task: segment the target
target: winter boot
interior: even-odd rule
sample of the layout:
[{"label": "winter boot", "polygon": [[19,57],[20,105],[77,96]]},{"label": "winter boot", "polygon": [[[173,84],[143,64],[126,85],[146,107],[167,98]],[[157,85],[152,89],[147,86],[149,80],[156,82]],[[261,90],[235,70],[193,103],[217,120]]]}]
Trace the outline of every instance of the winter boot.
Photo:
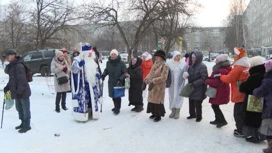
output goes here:
[{"label": "winter boot", "polygon": [[21,119],[21,124],[20,125],[15,127],[16,130],[20,130],[19,129],[23,128],[23,121]]},{"label": "winter boot", "polygon": [[115,100],[116,106],[114,112],[115,115],[118,115],[120,113],[121,103],[121,98],[119,98]]},{"label": "winter boot", "polygon": [[176,108],[175,111],[176,109],[174,119],[179,119],[180,113],[180,108]]},{"label": "winter boot", "polygon": [[176,108],[172,108],[172,111],[170,115],[169,114],[169,118],[174,118],[175,114]]},{"label": "winter boot", "polygon": [[215,121],[210,121],[210,124],[215,125],[217,125],[219,123],[217,119],[213,120]]},{"label": "winter boot", "polygon": [[202,117],[197,117],[196,120],[196,122],[200,122],[202,119]]},{"label": "winter boot", "polygon": [[247,137],[245,140],[248,142],[255,143],[260,143],[260,141],[259,137],[249,136],[251,137]]},{"label": "winter boot", "polygon": [[218,128],[220,128],[228,124],[226,121],[224,121],[219,123],[215,126]]},{"label": "winter boot", "polygon": [[66,111],[67,110],[69,109],[64,105],[62,105],[62,109]]},{"label": "winter boot", "polygon": [[138,105],[137,107],[136,105],[136,110],[134,111],[139,112],[140,112],[144,110],[143,106],[142,105]]},{"label": "winter boot", "polygon": [[158,115],[154,118],[154,122],[159,122],[161,119],[162,118]]},{"label": "winter boot", "polygon": [[246,136],[244,134],[236,129],[234,131],[234,136],[237,137],[244,138]]},{"label": "winter boot", "polygon": [[30,121],[25,121],[24,119],[23,123],[23,127],[17,132],[21,133],[25,133],[30,130],[31,130],[30,123]]},{"label": "winter boot", "polygon": [[196,118],[196,116],[188,116],[187,119],[192,119]]},{"label": "winter boot", "polygon": [[154,114],[153,114],[148,118],[153,119],[156,117]]},{"label": "winter boot", "polygon": [[130,110],[132,111],[136,111],[137,107],[136,105],[135,107]]},{"label": "winter boot", "polygon": [[60,113],[60,108],[58,107],[56,107],[55,111],[58,113]]},{"label": "winter boot", "polygon": [[272,140],[270,139],[267,140],[268,147],[264,149],[263,150],[264,153],[272,153]]}]

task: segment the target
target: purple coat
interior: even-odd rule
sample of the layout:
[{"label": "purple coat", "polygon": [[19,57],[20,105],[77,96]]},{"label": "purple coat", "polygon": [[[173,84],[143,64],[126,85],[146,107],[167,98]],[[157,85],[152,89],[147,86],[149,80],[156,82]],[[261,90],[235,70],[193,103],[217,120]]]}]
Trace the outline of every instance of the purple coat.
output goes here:
[{"label": "purple coat", "polygon": [[210,77],[206,80],[206,84],[212,87],[217,88],[217,93],[215,98],[210,98],[209,101],[212,104],[219,105],[223,104],[227,104],[230,100],[230,89],[229,84],[224,83],[220,80],[219,76],[218,78],[214,78],[214,75],[217,74],[227,75],[230,71],[231,70],[230,63],[229,61],[224,61],[226,62],[221,62],[217,64],[213,67],[213,71]]},{"label": "purple coat", "polygon": [[272,83],[272,70],[271,70],[266,73],[262,82],[261,86],[255,89],[254,88],[253,94],[254,96],[259,97],[264,97],[264,102],[265,104],[262,116],[263,119],[268,118],[272,118],[272,87],[271,89]]}]

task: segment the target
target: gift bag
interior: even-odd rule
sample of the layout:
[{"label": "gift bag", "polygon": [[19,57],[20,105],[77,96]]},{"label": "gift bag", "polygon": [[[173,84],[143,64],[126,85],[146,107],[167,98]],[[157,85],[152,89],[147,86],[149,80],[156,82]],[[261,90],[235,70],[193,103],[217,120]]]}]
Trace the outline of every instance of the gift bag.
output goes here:
[{"label": "gift bag", "polygon": [[114,87],[114,98],[120,98],[125,96],[125,87]]},{"label": "gift bag", "polygon": [[11,109],[14,105],[14,99],[11,98],[11,92],[9,91],[5,94],[4,98],[5,102],[5,110]]},{"label": "gift bag", "polygon": [[126,77],[125,80],[125,89],[129,89],[130,87],[130,77]]},{"label": "gift bag", "polygon": [[208,90],[205,92],[206,96],[208,96],[210,98],[215,98],[217,93],[217,89],[210,86],[206,89]]},{"label": "gift bag", "polygon": [[263,100],[263,98],[259,98],[252,95],[248,95],[247,107],[247,111],[252,112],[259,112],[261,113],[263,109],[264,98]]},{"label": "gift bag", "polygon": [[189,84],[186,84],[179,95],[183,97],[189,97],[193,91],[194,89],[194,88],[191,84],[187,83]]}]

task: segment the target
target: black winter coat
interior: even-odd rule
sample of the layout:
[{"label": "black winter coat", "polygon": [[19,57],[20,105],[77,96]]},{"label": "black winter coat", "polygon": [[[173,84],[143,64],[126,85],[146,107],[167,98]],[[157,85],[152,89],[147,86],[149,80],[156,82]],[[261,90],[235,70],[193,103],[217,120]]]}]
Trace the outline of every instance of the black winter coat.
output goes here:
[{"label": "black winter coat", "polygon": [[[200,52],[193,52],[190,54],[189,61],[189,66],[188,71],[189,75],[188,79],[189,83],[193,85],[194,89],[189,98],[189,99],[199,101],[203,101],[206,97],[205,93],[207,89],[207,85],[205,83],[208,77],[208,74],[206,65],[203,63],[202,62],[203,58],[203,54]],[[195,54],[196,56],[196,60],[194,64],[192,62],[192,54]]]},{"label": "black winter coat", "polygon": [[121,57],[119,55],[117,58],[113,60],[109,57],[109,59],[107,63],[106,62],[106,67],[102,75],[102,76],[107,77],[105,76],[109,75],[108,86],[108,91],[109,97],[113,98],[114,96],[114,92],[113,88],[117,86],[117,82],[120,81],[124,86],[124,81],[125,77],[124,75],[127,71],[126,65],[125,65],[123,61],[121,61]]},{"label": "black winter coat", "polygon": [[250,76],[248,78],[245,82],[241,83],[240,87],[239,88],[240,92],[246,93],[247,94],[244,101],[245,103],[245,126],[256,128],[259,128],[261,124],[262,118],[261,119],[262,113],[252,112],[250,112],[246,111],[246,108],[248,99],[248,95],[253,95],[253,90],[261,86],[265,73],[265,67],[263,63],[262,65],[258,65],[250,68],[249,71]]},{"label": "black winter coat", "polygon": [[9,76],[9,81],[6,86],[5,89],[10,90],[12,98],[13,99],[17,99],[26,98],[30,97],[31,93],[30,87],[27,80],[26,75],[26,70],[23,64],[23,59],[18,56],[17,56],[14,61],[10,62],[5,69],[5,74],[6,72]]},{"label": "black winter coat", "polygon": [[134,65],[133,66],[130,61],[130,64],[130,65],[128,69],[128,73],[130,76],[130,81],[129,98],[129,105],[143,105],[142,88],[143,81],[142,74],[142,68],[140,66],[142,62],[143,61],[139,58],[137,58],[137,63]]}]

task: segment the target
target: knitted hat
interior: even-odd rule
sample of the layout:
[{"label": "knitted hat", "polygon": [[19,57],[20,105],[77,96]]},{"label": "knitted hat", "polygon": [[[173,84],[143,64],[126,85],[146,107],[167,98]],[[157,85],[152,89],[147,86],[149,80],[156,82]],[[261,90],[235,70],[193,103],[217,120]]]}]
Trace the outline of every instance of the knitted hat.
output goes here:
[{"label": "knitted hat", "polygon": [[228,56],[227,54],[221,54],[216,57],[216,61],[219,62],[227,61],[229,57]]},{"label": "knitted hat", "polygon": [[143,56],[147,57],[149,54],[146,50],[142,55]]},{"label": "knitted hat", "polygon": [[115,49],[113,49],[110,53],[110,57],[113,53],[114,54],[118,56],[119,54],[117,50]]},{"label": "knitted hat", "polygon": [[164,60],[166,60],[166,55],[165,51],[161,50],[159,50],[155,52],[154,56],[158,56],[162,58]]},{"label": "knitted hat", "polygon": [[266,71],[270,71],[272,68],[272,60],[268,60],[265,64]]},{"label": "knitted hat", "polygon": [[182,54],[178,51],[173,51],[173,57],[174,59],[177,55],[181,55]]},{"label": "knitted hat", "polygon": [[59,50],[55,50],[55,55],[57,58],[61,56],[63,56],[63,52],[62,52]]},{"label": "knitted hat", "polygon": [[255,66],[264,64],[264,59],[260,56],[255,56],[249,59],[250,65],[250,67],[254,67]]},{"label": "knitted hat", "polygon": [[235,47],[234,49],[234,53],[237,55],[238,55],[239,58],[245,57],[247,54],[246,55],[246,50],[245,50],[242,48]]}]

